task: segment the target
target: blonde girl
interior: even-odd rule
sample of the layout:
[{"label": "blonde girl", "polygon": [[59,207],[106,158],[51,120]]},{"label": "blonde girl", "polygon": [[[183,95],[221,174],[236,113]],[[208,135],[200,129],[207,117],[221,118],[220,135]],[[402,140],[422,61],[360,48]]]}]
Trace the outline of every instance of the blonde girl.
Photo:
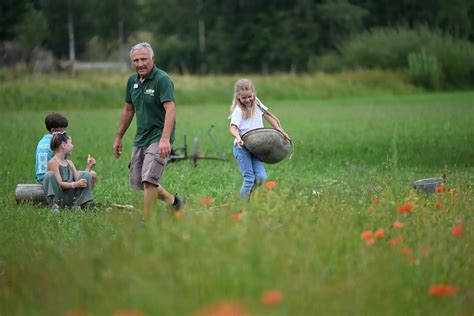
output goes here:
[{"label": "blonde girl", "polygon": [[262,117],[274,128],[282,132],[288,139],[288,135],[283,130],[277,118],[269,113],[265,107],[256,96],[256,90],[254,84],[248,79],[241,79],[235,82],[233,100],[230,109],[230,134],[234,137],[233,152],[241,171],[243,182],[240,191],[240,198],[243,200],[248,200],[252,191],[266,179],[267,177],[263,162],[255,157],[245,148],[245,144],[241,137],[245,132],[255,129],[264,127]]}]

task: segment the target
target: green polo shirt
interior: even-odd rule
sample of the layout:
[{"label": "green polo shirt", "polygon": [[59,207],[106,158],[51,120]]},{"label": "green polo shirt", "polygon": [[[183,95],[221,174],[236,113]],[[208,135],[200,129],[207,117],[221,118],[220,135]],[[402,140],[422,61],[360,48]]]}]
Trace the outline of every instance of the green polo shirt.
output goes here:
[{"label": "green polo shirt", "polygon": [[[154,66],[150,75],[143,83],[140,83],[138,74],[131,75],[127,81],[125,102],[132,104],[134,107],[136,117],[137,127],[134,143],[134,147],[144,147],[160,140],[164,126],[166,112],[162,103],[170,101],[175,102],[174,91],[174,86],[172,81],[168,74]],[[170,139],[171,144],[175,138],[175,124],[174,124]]]}]

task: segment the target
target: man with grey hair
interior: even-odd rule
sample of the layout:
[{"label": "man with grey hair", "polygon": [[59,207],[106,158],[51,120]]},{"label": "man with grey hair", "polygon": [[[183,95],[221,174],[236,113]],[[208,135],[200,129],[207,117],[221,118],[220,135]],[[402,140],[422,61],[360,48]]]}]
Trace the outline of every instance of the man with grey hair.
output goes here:
[{"label": "man with grey hair", "polygon": [[133,146],[129,173],[130,179],[130,185],[133,190],[144,190],[144,220],[148,221],[158,199],[169,203],[173,209],[180,210],[183,206],[185,201],[183,197],[170,194],[159,183],[170,156],[172,143],[175,137],[175,125],[176,109],[173,83],[168,74],[154,65],[154,53],[150,44],[144,42],[135,45],[131,48],[130,57],[136,73],[130,76],[127,82],[125,97],[125,106],[122,112],[113,147],[115,157],[120,158],[122,151],[122,138],[136,114],[137,129]]}]

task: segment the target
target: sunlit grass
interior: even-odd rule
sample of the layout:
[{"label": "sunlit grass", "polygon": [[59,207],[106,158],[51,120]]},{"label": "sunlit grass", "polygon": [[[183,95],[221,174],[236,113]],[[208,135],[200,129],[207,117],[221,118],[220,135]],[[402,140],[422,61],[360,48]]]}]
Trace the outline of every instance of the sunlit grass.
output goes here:
[{"label": "sunlit grass", "polygon": [[[75,147],[71,159],[82,168],[89,152],[96,158],[99,181],[94,192],[96,201],[105,206],[97,211],[82,213],[67,211],[57,215],[45,208],[15,204],[14,191],[16,183],[33,183],[34,148],[44,132],[43,120],[48,110],[38,103],[39,111],[2,112],[1,136],[0,239],[0,315],[111,315],[120,311],[137,311],[147,315],[190,315],[222,305],[243,309],[254,315],[468,315],[473,313],[473,215],[473,131],[474,108],[472,92],[441,94],[405,94],[394,97],[391,92],[371,98],[364,92],[355,98],[275,98],[262,77],[256,79],[261,96],[279,117],[295,144],[293,158],[266,168],[273,185],[259,187],[249,204],[237,202],[241,178],[231,154],[231,138],[228,132],[228,102],[219,105],[213,96],[204,92],[200,102],[178,105],[177,145],[182,145],[184,134],[190,147],[195,136],[199,138],[200,152],[211,156],[217,154],[206,133],[210,124],[215,126],[212,133],[218,146],[229,157],[229,162],[201,160],[195,168],[191,161],[182,161],[167,168],[163,181],[165,187],[188,197],[187,206],[178,217],[159,203],[151,224],[141,225],[142,194],[128,189],[127,154],[117,161],[112,154],[112,145],[122,106],[121,97],[107,101],[116,108],[75,109],[67,105],[50,107],[68,116]],[[176,80],[185,91],[192,91],[201,85],[224,87],[220,95],[229,99],[234,78],[208,78],[207,83],[195,78],[182,77]],[[412,180],[440,176],[447,176],[443,191],[431,196],[416,193],[411,187]],[[430,287],[437,284],[455,285],[459,291],[452,296],[434,297],[429,294]],[[111,203],[132,204],[136,209],[130,212],[118,209],[105,210]],[[133,123],[124,140],[125,153],[129,152],[135,127]],[[360,236],[365,231],[370,231],[372,237],[381,228],[384,234],[368,242]],[[282,76],[273,83],[282,89],[294,80]],[[274,306],[262,299],[265,293],[277,293]],[[414,206],[406,213],[396,212],[406,202]],[[84,81],[77,84],[91,94],[90,86]],[[461,222],[461,234],[453,235],[453,228]],[[72,104],[80,102],[74,96]]]}]

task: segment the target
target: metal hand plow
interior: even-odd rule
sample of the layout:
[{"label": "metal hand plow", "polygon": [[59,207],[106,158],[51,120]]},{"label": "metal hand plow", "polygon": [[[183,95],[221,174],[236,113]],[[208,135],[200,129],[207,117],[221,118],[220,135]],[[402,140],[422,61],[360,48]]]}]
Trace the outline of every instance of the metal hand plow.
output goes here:
[{"label": "metal hand plow", "polygon": [[170,162],[178,162],[184,160],[192,160],[194,165],[197,166],[198,160],[207,160],[228,161],[228,160],[225,154],[217,145],[214,139],[211,134],[212,129],[215,125],[210,125],[207,131],[208,138],[209,138],[216,152],[216,156],[208,156],[199,153],[199,146],[198,137],[194,137],[193,144],[193,150],[191,155],[188,154],[188,146],[186,140],[186,135],[184,135],[184,145],[180,147],[174,147],[171,153]]}]

